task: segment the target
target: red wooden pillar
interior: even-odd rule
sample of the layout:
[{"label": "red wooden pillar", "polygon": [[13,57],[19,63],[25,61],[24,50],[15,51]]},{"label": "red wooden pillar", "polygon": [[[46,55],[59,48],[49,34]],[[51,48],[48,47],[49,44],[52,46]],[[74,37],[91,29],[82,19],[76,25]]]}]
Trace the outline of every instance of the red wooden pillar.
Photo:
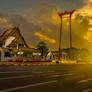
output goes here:
[{"label": "red wooden pillar", "polygon": [[59,36],[59,51],[58,56],[59,54],[58,58],[60,61],[62,57],[61,56],[61,45],[62,33],[62,15],[59,14],[59,15],[61,19],[60,29]]}]

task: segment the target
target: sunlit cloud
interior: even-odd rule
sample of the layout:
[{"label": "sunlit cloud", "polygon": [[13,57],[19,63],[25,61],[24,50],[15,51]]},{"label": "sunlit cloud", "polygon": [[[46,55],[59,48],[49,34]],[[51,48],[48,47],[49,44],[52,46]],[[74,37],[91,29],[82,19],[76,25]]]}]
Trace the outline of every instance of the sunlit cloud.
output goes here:
[{"label": "sunlit cloud", "polygon": [[87,30],[92,31],[92,27],[91,27]]},{"label": "sunlit cloud", "polygon": [[[49,41],[50,45],[51,43],[55,43],[55,41],[51,41],[47,38],[54,38],[56,41],[57,43],[58,38],[59,40],[58,33],[60,28],[60,24],[61,22],[60,18],[58,14],[60,12],[62,12],[62,9],[56,5],[46,3],[43,3],[39,4],[35,7],[32,9],[32,13],[31,16],[27,17],[29,16],[25,16],[25,17],[29,22],[34,24],[40,27],[42,29],[38,31],[39,30],[35,30],[35,36],[36,36],[40,37],[40,41],[42,39],[46,41]],[[90,16],[92,16],[90,12],[89,14],[89,10],[91,13],[91,7],[89,3],[91,2],[89,1],[85,1],[83,0],[84,6],[77,10],[76,9],[72,16],[72,34],[73,38],[72,36],[74,42],[74,46],[75,48],[77,43],[79,44],[78,38],[78,36],[85,45],[87,43],[92,41],[88,40],[91,39],[89,35],[90,26],[91,24],[91,20]],[[63,32],[65,35],[64,37],[65,39],[63,39],[63,41],[64,43],[66,38],[65,38],[67,36],[68,39],[69,35],[69,15],[67,16],[63,16],[66,18],[63,18]],[[83,47],[80,45],[79,45],[79,48]],[[47,35],[42,35],[45,34]],[[66,31],[65,33],[64,32],[65,31]]]},{"label": "sunlit cloud", "polygon": [[42,30],[46,33],[50,33],[54,31],[48,27],[44,26],[45,27],[41,26],[40,26]]},{"label": "sunlit cloud", "polygon": [[[78,20],[77,19],[78,23],[82,24],[80,23],[87,24],[83,26],[84,28],[85,33],[86,32],[84,36],[83,37],[85,43],[85,40],[91,43],[92,43],[92,27],[89,26],[92,26],[92,0],[83,0],[84,6],[75,12],[75,15],[80,17],[77,18]],[[85,20],[87,22],[88,20],[88,24],[85,23]],[[85,30],[85,27],[87,27],[89,28]],[[76,18],[76,17],[75,16],[75,18]],[[80,30],[81,30],[81,29],[80,28]]]},{"label": "sunlit cloud", "polygon": [[56,24],[60,24],[61,22],[60,17],[58,15],[58,11],[54,11],[52,14],[52,23]]},{"label": "sunlit cloud", "polygon": [[92,31],[88,31],[86,35],[85,34],[84,39],[88,41],[88,42],[92,42]]},{"label": "sunlit cloud", "polygon": [[[39,40],[49,41],[48,42],[52,49],[52,45],[57,48],[56,46],[58,43],[59,36],[60,24],[61,23],[60,18],[58,15],[59,12],[62,12],[62,7],[64,6],[58,7],[58,5],[57,4],[51,3],[39,3],[39,4],[31,8],[31,10],[26,14],[25,12],[24,16],[22,13],[21,16],[25,19],[27,23],[29,23],[29,24],[30,27],[27,26],[28,24],[27,25],[24,25],[22,23],[24,22],[20,22],[21,27],[22,30],[28,41],[29,39],[30,43],[33,44],[33,46],[35,46],[37,39],[37,37],[41,38]],[[84,46],[88,48],[88,42],[91,42],[91,35],[92,27],[91,29],[92,21],[92,13],[91,15],[92,10],[91,5],[92,1],[90,0],[83,0],[83,5],[80,9],[76,10],[72,16],[72,31],[73,47],[77,47],[82,48],[84,45],[81,46],[81,42],[82,40],[83,44],[87,44]],[[63,30],[62,34],[64,37],[63,41],[64,43],[65,41],[67,45],[67,42],[65,40],[65,39],[69,39],[69,16],[64,16],[65,18],[63,20]],[[0,25],[0,27],[12,27],[12,23],[17,19],[14,19],[14,20],[10,17],[8,18],[12,20],[13,20],[11,24],[10,22],[7,18],[5,19],[0,19],[0,21],[2,21]],[[29,36],[31,35],[27,35],[24,33],[30,34],[35,34],[31,36],[33,37],[32,38]],[[20,16],[17,23],[14,24],[18,24],[19,21],[21,21],[21,20]],[[26,33],[26,29],[28,30]],[[30,42],[30,38],[31,39],[33,39],[31,40]],[[22,25],[24,26],[22,28]],[[33,41],[32,43],[31,41]]]},{"label": "sunlit cloud", "polygon": [[44,35],[38,32],[34,32],[36,33],[33,35],[40,37],[40,40],[48,41],[49,43],[54,44],[57,42],[55,40]]},{"label": "sunlit cloud", "polygon": [[5,18],[0,18],[0,28],[7,28],[5,29],[10,28],[14,25],[10,23],[9,24],[9,20]]},{"label": "sunlit cloud", "polygon": [[92,25],[92,19],[89,20],[89,25]]},{"label": "sunlit cloud", "polygon": [[0,24],[4,23],[8,23],[8,20],[5,18],[0,18]]},{"label": "sunlit cloud", "polygon": [[60,8],[55,5],[47,3],[41,3],[39,4],[35,7],[32,9],[31,8],[32,14],[28,14],[31,16],[25,15],[24,16],[27,20],[28,21],[32,23],[37,24],[47,23],[56,24],[54,25],[60,24],[60,19],[58,15],[58,12],[61,11]]},{"label": "sunlit cloud", "polygon": [[90,17],[91,16],[92,18],[92,0],[83,0],[83,2],[85,5],[77,11],[81,16],[86,16]]}]

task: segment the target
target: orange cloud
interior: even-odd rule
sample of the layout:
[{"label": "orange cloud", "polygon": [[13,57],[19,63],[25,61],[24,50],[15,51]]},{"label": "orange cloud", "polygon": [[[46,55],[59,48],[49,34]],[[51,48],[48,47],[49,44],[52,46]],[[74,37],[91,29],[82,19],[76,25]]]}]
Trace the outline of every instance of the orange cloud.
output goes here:
[{"label": "orange cloud", "polygon": [[58,14],[58,11],[54,11],[52,14],[51,18],[52,18],[51,22],[52,20],[52,23],[56,24],[60,24],[61,22],[60,18]]},{"label": "orange cloud", "polygon": [[47,41],[52,44],[55,44],[57,42],[55,40],[44,35],[38,32],[35,32],[35,36],[41,37],[40,38],[40,40],[44,40]]},{"label": "orange cloud", "polygon": [[9,20],[5,18],[0,18],[0,27],[3,28],[10,28],[14,25],[10,23],[9,24]]},{"label": "orange cloud", "polygon": [[88,42],[92,42],[92,31],[88,31],[86,35],[85,34],[84,39],[88,41]]},{"label": "orange cloud", "polygon": [[8,23],[8,20],[5,18],[0,18],[0,24],[3,23]]},{"label": "orange cloud", "polygon": [[92,17],[92,0],[84,0],[83,2],[85,5],[76,12],[79,13],[81,16]]},{"label": "orange cloud", "polygon": [[91,27],[87,30],[92,31],[92,27]]}]

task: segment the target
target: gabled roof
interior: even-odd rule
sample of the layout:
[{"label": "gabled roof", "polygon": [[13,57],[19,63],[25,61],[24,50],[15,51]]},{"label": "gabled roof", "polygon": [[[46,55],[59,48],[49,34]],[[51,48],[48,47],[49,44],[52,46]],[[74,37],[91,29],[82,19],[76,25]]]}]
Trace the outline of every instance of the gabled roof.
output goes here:
[{"label": "gabled roof", "polygon": [[13,35],[17,32],[19,36],[20,37],[27,48],[29,47],[24,39],[24,38],[20,32],[19,28],[18,27],[14,27],[14,28],[9,29],[3,32],[0,36],[0,42],[2,42],[2,41],[7,39],[8,37]]}]

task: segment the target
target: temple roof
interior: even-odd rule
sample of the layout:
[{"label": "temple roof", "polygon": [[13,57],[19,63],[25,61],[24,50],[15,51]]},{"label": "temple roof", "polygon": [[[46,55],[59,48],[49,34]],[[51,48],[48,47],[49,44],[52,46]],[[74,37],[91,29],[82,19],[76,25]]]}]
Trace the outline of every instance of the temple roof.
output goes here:
[{"label": "temple roof", "polygon": [[25,46],[27,49],[29,47],[26,42],[24,38],[20,32],[20,29],[17,27],[15,27],[4,31],[0,33],[0,43],[4,41],[10,37],[11,36],[13,36],[17,39],[14,41],[15,45],[18,41],[18,44],[20,40],[20,44],[22,42]]}]

